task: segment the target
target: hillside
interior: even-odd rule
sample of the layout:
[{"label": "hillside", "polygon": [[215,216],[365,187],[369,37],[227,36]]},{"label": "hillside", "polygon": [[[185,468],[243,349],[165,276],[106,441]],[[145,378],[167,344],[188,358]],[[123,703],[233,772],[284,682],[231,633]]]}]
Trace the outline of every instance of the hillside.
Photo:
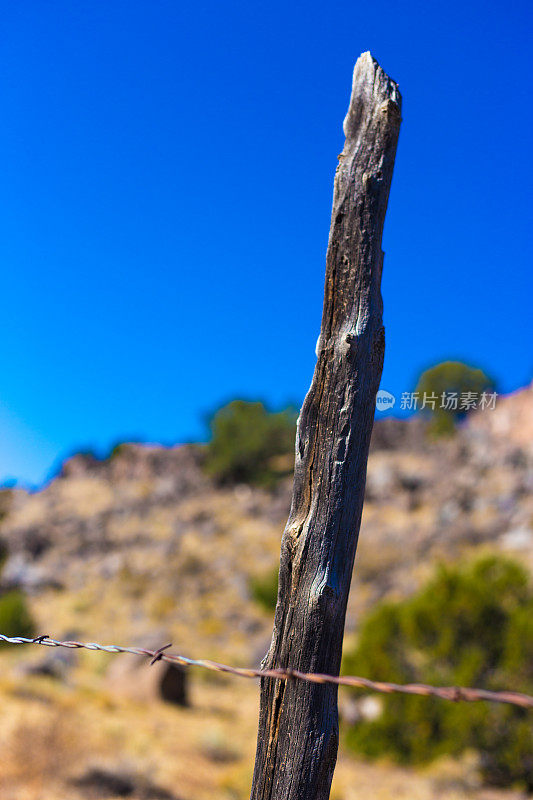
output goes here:
[{"label": "hillside", "polygon": [[[27,593],[40,631],[56,637],[148,646],[173,640],[175,651],[196,657],[216,658],[240,665],[257,664],[267,648],[273,616],[253,598],[256,581],[271,581],[278,561],[280,537],[290,504],[290,479],[271,492],[245,486],[218,488],[202,471],[202,448],[192,445],[168,448],[125,443],[103,462],[81,453],[66,461],[57,477],[39,491],[5,490],[0,494],[0,535],[10,551],[2,576],[3,589],[18,586]],[[52,798],[61,796],[67,781],[71,797],[119,797],[88,782],[75,786],[68,781],[100,762],[150,777],[152,788],[138,780],[128,797],[157,796],[155,785],[173,791],[169,796],[192,800],[211,796],[245,798],[253,757],[257,696],[255,683],[191,673],[191,708],[181,710],[156,700],[142,670],[131,670],[129,657],[84,653],[69,657],[52,678],[27,674],[53,651],[6,647],[2,652],[4,670],[0,688],[10,713],[0,744],[14,755],[0,776],[3,797]],[[421,421],[384,420],[375,426],[370,457],[363,522],[346,625],[347,639],[356,637],[359,618],[378,598],[408,596],[426,578],[437,559],[456,560],[481,550],[500,550],[514,555],[533,572],[533,388],[500,399],[496,410],[476,414],[451,440],[429,441]],[[355,796],[350,777],[356,769],[359,781],[375,787],[375,797],[390,797],[409,784],[412,797],[496,797],[476,787],[468,764],[444,763],[423,776],[394,767],[365,766],[343,753],[334,785],[334,796],[348,800]],[[25,763],[23,742],[30,732],[40,770]],[[121,757],[108,761],[114,751]]]}]

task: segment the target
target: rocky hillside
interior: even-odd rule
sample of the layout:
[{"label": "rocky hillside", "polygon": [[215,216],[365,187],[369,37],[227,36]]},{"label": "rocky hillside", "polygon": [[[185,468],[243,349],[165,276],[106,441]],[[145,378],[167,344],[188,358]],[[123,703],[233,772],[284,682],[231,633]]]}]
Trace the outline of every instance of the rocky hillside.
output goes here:
[{"label": "rocky hillside", "polygon": [[[242,485],[229,489],[216,487],[201,471],[202,449],[194,446],[166,448],[125,443],[105,462],[83,454],[67,460],[57,477],[39,492],[5,491],[2,496],[3,518],[0,535],[7,543],[10,555],[2,576],[4,585],[20,586],[32,595],[42,628],[59,635],[68,630],[91,636],[141,636],[158,628],[169,630],[179,641],[236,658],[257,658],[268,637],[271,619],[253,601],[250,584],[272,572],[277,564],[280,536],[290,505],[290,479],[272,493]],[[533,568],[533,504],[531,493],[533,478],[533,389],[500,400],[497,410],[478,413],[452,440],[428,441],[422,421],[385,420],[376,424],[369,463],[364,517],[347,624],[349,633],[356,629],[358,614],[379,597],[412,593],[437,558],[455,559],[483,546],[513,551]]]},{"label": "rocky hillside", "polygon": [[[256,585],[272,583],[278,560],[280,537],[290,503],[290,479],[271,492],[245,486],[218,488],[204,474],[200,446],[164,447],[124,444],[105,462],[80,454],[66,461],[57,477],[39,491],[5,490],[0,494],[0,535],[10,552],[2,574],[2,588],[21,587],[28,595],[40,631],[58,637],[138,644],[173,641],[175,650],[192,656],[217,658],[240,664],[257,664],[267,648],[273,614],[257,601]],[[496,410],[480,412],[450,440],[429,441],[422,421],[385,420],[376,424],[369,463],[365,509],[347,621],[347,637],[355,637],[360,616],[379,598],[404,596],[414,591],[430,572],[437,559],[456,560],[482,549],[506,550],[533,570],[533,388],[499,400]],[[179,749],[185,761],[179,769],[168,754],[163,765],[139,732],[135,747],[128,736],[130,707],[123,706],[122,750],[148,758],[152,770],[165,782],[180,774],[184,789],[176,794],[190,800],[209,796],[215,787],[221,797],[245,797],[253,745],[256,705],[255,686],[214,688],[202,677],[197,679],[205,715],[187,719],[192,731],[203,730],[201,720],[209,719],[209,730],[219,731],[210,743],[200,738],[194,753]],[[72,668],[66,689],[35,690],[43,703],[61,706],[75,690],[77,713],[86,714],[86,704],[101,702],[82,693],[107,691],[113,699],[118,680],[106,657],[85,653]],[[27,710],[16,677],[20,664],[40,658],[42,652],[18,648],[5,654],[14,671],[3,689],[13,702],[14,718],[24,720]],[[227,754],[224,727],[233,713],[222,708],[238,695],[241,736],[236,752]],[[7,780],[4,796],[13,788],[13,797],[34,796],[20,777]],[[206,759],[213,769],[196,771],[193,780],[185,768],[188,759]],[[417,797],[453,797],[446,790],[434,795],[430,784]],[[18,728],[3,733],[13,747]],[[71,796],[105,796],[84,794],[83,781]],[[339,769],[339,787],[351,761]],[[58,791],[71,776],[67,767]],[[338,797],[351,798],[350,790],[339,791]],[[217,703],[222,717],[212,717]]]}]

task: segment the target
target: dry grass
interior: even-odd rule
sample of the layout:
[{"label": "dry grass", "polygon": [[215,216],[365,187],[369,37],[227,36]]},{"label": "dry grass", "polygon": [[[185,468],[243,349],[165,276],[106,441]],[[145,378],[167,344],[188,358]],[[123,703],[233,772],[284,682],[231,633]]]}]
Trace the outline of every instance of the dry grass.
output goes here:
[{"label": "dry grass", "polygon": [[[229,678],[213,681],[200,680],[200,673],[192,671],[192,706],[186,709],[170,706],[159,701],[136,702],[107,692],[105,678],[95,673],[89,663],[76,668],[70,687],[42,679],[4,681],[0,688],[4,722],[0,732],[2,763],[0,770],[0,794],[4,800],[54,800],[83,797],[72,785],[72,779],[95,765],[139,775],[171,791],[184,800],[205,800],[215,797],[225,800],[244,800],[248,797],[253,764],[258,706],[257,683]],[[476,784],[471,761],[459,762],[444,760],[423,772],[398,767],[388,763],[369,764],[354,758],[341,750],[332,792],[333,800],[361,800],[370,797],[380,800],[396,800],[403,797],[418,800],[511,800],[513,794],[504,792],[488,793]]]},{"label": "dry grass", "polygon": [[[20,531],[45,528],[52,544],[39,563],[64,582],[63,591],[45,589],[30,599],[41,633],[119,644],[141,644],[154,635],[186,655],[212,658],[234,664],[257,664],[268,645],[272,619],[251,597],[250,577],[268,574],[278,563],[280,538],[287,509],[282,492],[278,499],[241,487],[164,495],[171,472],[128,474],[117,456],[107,478],[77,475],[32,495],[16,494],[10,518],[12,542],[19,541]],[[107,670],[114,659],[129,658],[98,653],[80,653],[65,682],[20,677],[16,663],[40,659],[47,651],[16,649],[0,652],[2,724],[0,728],[0,797],[4,800],[77,800],[83,797],[69,782],[94,764],[143,775],[185,800],[243,800],[248,797],[254,756],[258,706],[257,683],[192,670],[191,707],[184,709],[113,692]],[[370,457],[369,492],[347,617],[348,642],[353,642],[361,615],[380,597],[402,597],[418,588],[438,556],[454,557],[499,545],[509,530],[532,528],[533,501],[517,491],[522,476],[517,471],[511,481],[506,463],[495,463],[491,449],[488,473],[443,470],[439,459],[424,453],[377,452]],[[472,762],[442,761],[423,773],[383,763],[367,764],[341,751],[332,792],[334,800],[401,800],[490,800],[512,798],[510,793],[485,791],[476,784]],[[453,495],[466,487],[474,499],[470,508],[463,508]],[[515,554],[533,567],[532,552],[525,544]],[[415,488],[419,476],[427,489]],[[469,488],[478,473],[477,489]]]}]

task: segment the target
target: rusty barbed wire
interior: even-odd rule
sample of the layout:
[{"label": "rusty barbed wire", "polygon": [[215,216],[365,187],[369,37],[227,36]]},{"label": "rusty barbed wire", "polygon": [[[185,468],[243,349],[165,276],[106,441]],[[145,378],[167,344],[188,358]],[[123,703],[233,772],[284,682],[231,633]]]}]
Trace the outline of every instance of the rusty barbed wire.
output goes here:
[{"label": "rusty barbed wire", "polygon": [[435,697],[456,702],[463,701],[467,702],[486,701],[509,704],[533,710],[533,697],[525,694],[511,691],[491,691],[483,689],[453,686],[449,687],[438,687],[421,683],[403,684],[372,680],[356,676],[336,676],[319,673],[308,673],[288,668],[263,669],[255,668],[234,667],[207,659],[193,659],[186,656],[164,652],[173,645],[169,643],[155,650],[138,647],[113,645],[104,645],[92,642],[58,641],[45,634],[34,638],[20,637],[9,637],[0,633],[0,640],[10,644],[33,644],[49,647],[61,647],[71,649],[84,649],[115,654],[120,653],[128,653],[150,659],[150,665],[162,660],[172,665],[193,666],[246,678],[270,678],[286,681],[295,679],[318,684],[331,684],[366,689],[380,693],[399,693],[413,695]]}]

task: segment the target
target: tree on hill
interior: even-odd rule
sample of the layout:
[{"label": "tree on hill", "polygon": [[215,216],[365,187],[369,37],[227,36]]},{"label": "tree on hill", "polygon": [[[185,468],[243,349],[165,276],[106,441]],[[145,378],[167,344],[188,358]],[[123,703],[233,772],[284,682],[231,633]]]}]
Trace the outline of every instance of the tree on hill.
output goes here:
[{"label": "tree on hill", "polygon": [[488,401],[488,394],[494,391],[495,382],[480,369],[472,367],[462,362],[454,361],[445,361],[434,366],[422,373],[415,390],[418,395],[419,408],[422,412],[431,414],[430,432],[435,436],[453,434],[456,422],[465,417],[468,412],[479,405],[482,396]]},{"label": "tree on hill", "polygon": [[207,446],[205,470],[220,483],[248,483],[264,486],[272,486],[278,478],[292,469],[292,463],[286,463],[282,457],[294,452],[297,413],[291,407],[277,413],[269,412],[261,402],[249,402],[242,400],[234,400],[216,412],[209,421],[213,437]]}]

